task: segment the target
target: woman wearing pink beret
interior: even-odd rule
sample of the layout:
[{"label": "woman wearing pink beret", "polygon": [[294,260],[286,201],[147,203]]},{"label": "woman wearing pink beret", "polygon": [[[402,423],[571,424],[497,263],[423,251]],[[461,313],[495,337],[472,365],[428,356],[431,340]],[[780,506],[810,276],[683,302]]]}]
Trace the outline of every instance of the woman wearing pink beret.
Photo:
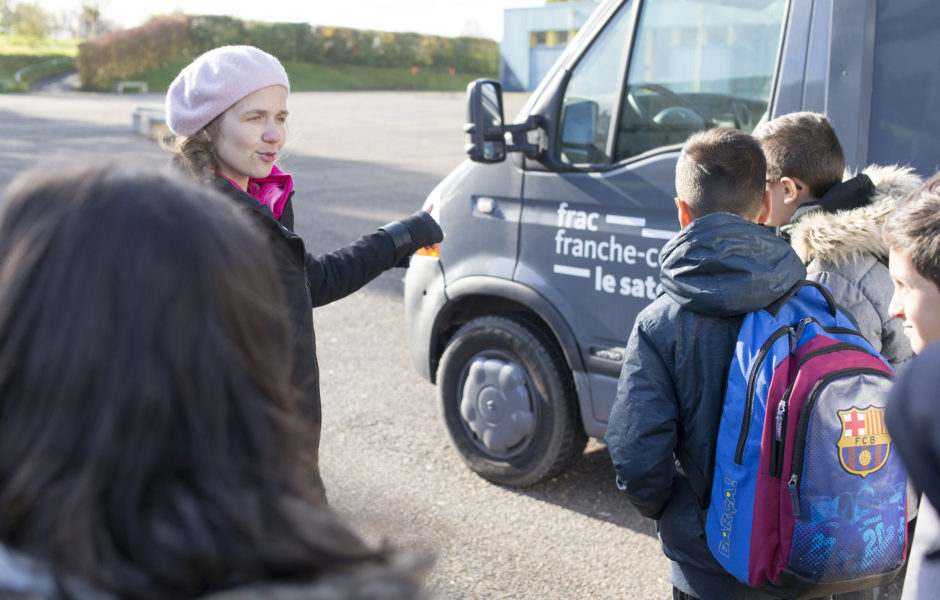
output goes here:
[{"label": "woman wearing pink beret", "polygon": [[287,310],[293,326],[293,354],[292,379],[299,394],[298,407],[310,419],[310,447],[316,459],[321,423],[317,358],[311,309],[352,294],[387,269],[405,264],[415,250],[440,242],[444,236],[437,222],[424,210],[384,226],[348,246],[315,258],[306,251],[303,240],[293,232],[293,178],[275,165],[286,139],[287,103],[290,87],[286,71],[275,57],[252,46],[223,46],[202,54],[180,72],[166,94],[166,115],[169,128],[176,135],[173,163],[196,180],[216,188],[249,213],[268,238],[287,297]]}]

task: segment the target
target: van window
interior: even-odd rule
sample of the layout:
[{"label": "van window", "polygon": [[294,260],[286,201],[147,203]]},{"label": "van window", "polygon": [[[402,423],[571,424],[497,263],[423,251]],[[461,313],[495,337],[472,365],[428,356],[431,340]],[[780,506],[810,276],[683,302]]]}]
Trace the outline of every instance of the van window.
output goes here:
[{"label": "van window", "polygon": [[630,2],[624,4],[578,64],[568,83],[562,109],[561,134],[558,138],[557,154],[562,162],[572,164],[610,162],[607,150],[611,119],[619,102],[620,76],[629,50]]},{"label": "van window", "polygon": [[617,139],[615,160],[622,160],[662,146],[683,143],[691,133],[710,127],[732,127],[751,132],[767,112],[785,13],[785,0],[769,0],[740,3],[721,3],[714,0],[660,0],[644,3],[631,59]]},{"label": "van window", "polygon": [[[628,43],[628,10],[622,9],[574,70],[564,98],[559,157],[562,162],[598,164],[626,159],[663,146],[681,144],[693,132],[712,127],[734,127],[749,132],[766,116],[785,17],[786,0],[758,0],[730,3],[725,0],[648,0],[643,3],[622,94],[618,92]],[[616,107],[621,111],[616,129],[609,126]],[[613,128],[614,145],[607,144]],[[614,157],[607,155],[612,145]]]}]

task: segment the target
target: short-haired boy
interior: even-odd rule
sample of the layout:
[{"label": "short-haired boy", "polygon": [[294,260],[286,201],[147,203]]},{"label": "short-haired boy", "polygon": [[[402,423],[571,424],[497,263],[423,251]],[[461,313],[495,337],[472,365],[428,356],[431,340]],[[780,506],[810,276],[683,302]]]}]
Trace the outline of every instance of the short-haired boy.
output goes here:
[{"label": "short-haired boy", "polygon": [[767,188],[771,195],[771,209],[766,224],[777,227],[807,266],[807,278],[825,284],[845,311],[854,318],[863,336],[896,368],[910,358],[912,352],[899,321],[889,316],[888,309],[892,288],[887,266],[888,250],[881,236],[882,224],[897,202],[917,188],[922,181],[908,168],[871,166],[844,181],[845,159],[838,137],[826,116],[811,112],[797,112],[783,115],[758,126],[753,133],[761,142],[767,162]]},{"label": "short-haired boy", "polygon": [[935,598],[940,584],[940,521],[935,507],[940,506],[940,424],[937,390],[940,385],[940,257],[940,172],[926,181],[920,189],[900,203],[884,224],[884,237],[890,249],[890,271],[895,289],[890,305],[890,313],[903,322],[905,332],[918,356],[900,374],[887,405],[885,419],[894,444],[915,486],[924,493],[918,513],[918,521],[910,551],[902,598],[909,600]]},{"label": "short-haired boy", "polygon": [[889,248],[889,271],[895,289],[889,307],[890,314],[902,323],[904,331],[915,353],[920,353],[930,344],[940,339],[940,172],[926,181],[920,189],[898,205],[895,211],[886,219],[883,230],[883,236]]},{"label": "short-haired boy", "polygon": [[661,282],[665,292],[637,316],[627,346],[626,355],[605,439],[617,474],[617,483],[642,515],[655,519],[664,553],[670,558],[674,598],[712,600],[766,599],[773,597],[738,582],[716,562],[706,544],[700,512],[707,506],[714,466],[715,447],[728,369],[744,314],[767,306],[805,277],[805,268],[790,246],[769,228],[759,225],[769,212],[769,197],[765,185],[765,160],[757,139],[738,130],[714,128],[694,134],[685,142],[676,169],[676,203],[682,230],[664,246],[661,256]]}]

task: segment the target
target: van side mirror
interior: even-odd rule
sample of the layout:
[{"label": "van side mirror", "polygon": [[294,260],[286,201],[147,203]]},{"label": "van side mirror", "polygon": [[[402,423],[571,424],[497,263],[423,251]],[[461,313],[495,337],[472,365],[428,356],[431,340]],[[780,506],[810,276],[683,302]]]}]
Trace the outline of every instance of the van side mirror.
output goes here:
[{"label": "van side mirror", "polygon": [[[508,152],[525,152],[528,157],[537,158],[540,153],[539,145],[527,143],[526,133],[540,127],[542,122],[541,116],[530,115],[524,123],[505,125],[503,111],[503,98],[501,84],[496,80],[483,78],[473,81],[467,86],[468,102],[468,121],[463,128],[470,138],[464,149],[472,161],[491,163],[504,161]],[[506,133],[512,134],[512,142],[507,146]]]},{"label": "van side mirror", "polygon": [[491,79],[477,79],[467,86],[468,102],[468,122],[463,128],[470,137],[465,149],[471,160],[482,162],[502,162],[505,158],[505,133],[501,85],[498,81]]}]

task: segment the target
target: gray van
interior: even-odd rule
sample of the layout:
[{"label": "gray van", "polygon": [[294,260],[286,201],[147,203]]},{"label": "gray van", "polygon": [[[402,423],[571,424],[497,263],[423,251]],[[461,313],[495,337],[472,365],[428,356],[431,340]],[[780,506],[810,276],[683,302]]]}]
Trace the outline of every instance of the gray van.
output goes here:
[{"label": "gray van", "polygon": [[444,420],[453,443],[472,471],[502,485],[527,486],[559,474],[582,454],[588,437],[603,438],[628,337],[637,313],[659,293],[659,248],[679,230],[674,204],[674,169],[681,145],[690,133],[709,127],[734,127],[750,132],[761,121],[798,110],[824,111],[833,122],[852,170],[871,164],[910,164],[924,177],[936,172],[940,158],[940,71],[934,62],[940,54],[940,3],[935,0],[610,0],[600,5],[529,99],[513,124],[504,124],[499,82],[481,79],[469,86],[468,158],[432,191],[424,205],[438,218],[447,235],[437,254],[413,257],[406,276],[405,299],[408,343],[414,367],[437,386]]}]

